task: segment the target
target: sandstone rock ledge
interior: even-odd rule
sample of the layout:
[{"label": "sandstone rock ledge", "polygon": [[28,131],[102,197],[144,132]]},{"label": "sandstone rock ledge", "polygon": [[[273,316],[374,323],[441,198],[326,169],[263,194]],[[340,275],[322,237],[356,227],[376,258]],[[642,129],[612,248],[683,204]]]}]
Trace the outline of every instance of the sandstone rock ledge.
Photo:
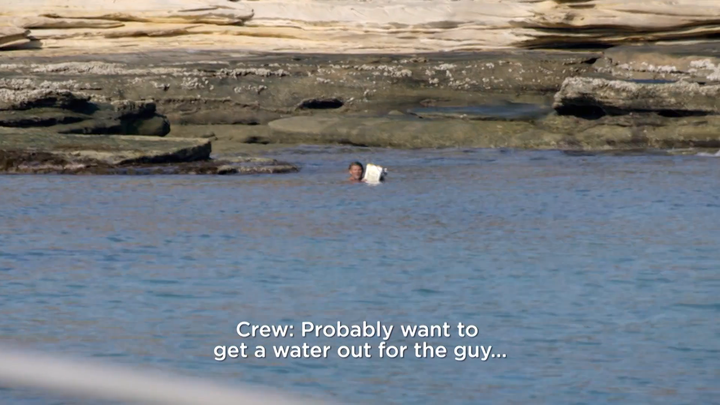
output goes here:
[{"label": "sandstone rock ledge", "polygon": [[3,32],[0,27],[0,51],[9,49],[36,48],[45,55],[121,52],[131,46],[151,52],[166,48],[170,41],[174,49],[204,48],[283,52],[354,53],[360,52],[399,53],[482,50],[505,48],[540,48],[604,46],[651,41],[693,40],[711,38],[719,33],[720,4],[715,0],[657,0],[635,1],[600,0],[365,0],[274,0],[252,1],[224,0],[4,0],[0,11],[0,26],[8,26],[15,31],[6,30],[3,48]]}]

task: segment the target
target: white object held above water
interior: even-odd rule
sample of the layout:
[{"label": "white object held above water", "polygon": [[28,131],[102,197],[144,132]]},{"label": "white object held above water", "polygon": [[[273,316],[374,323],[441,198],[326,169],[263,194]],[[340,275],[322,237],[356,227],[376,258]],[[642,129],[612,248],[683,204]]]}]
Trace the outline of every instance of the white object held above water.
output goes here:
[{"label": "white object held above water", "polygon": [[377,184],[383,181],[387,174],[387,169],[377,165],[370,163],[368,163],[365,168],[363,178],[362,180],[367,183],[373,184]]}]

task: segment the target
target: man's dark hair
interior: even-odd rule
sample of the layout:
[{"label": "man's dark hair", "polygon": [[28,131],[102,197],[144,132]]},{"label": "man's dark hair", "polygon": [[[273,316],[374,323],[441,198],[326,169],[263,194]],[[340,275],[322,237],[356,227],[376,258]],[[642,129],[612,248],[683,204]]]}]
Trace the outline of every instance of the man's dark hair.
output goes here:
[{"label": "man's dark hair", "polygon": [[353,162],[349,165],[348,170],[351,170],[353,166],[359,166],[364,172],[364,168],[363,166],[360,162],[356,161],[354,162]]}]

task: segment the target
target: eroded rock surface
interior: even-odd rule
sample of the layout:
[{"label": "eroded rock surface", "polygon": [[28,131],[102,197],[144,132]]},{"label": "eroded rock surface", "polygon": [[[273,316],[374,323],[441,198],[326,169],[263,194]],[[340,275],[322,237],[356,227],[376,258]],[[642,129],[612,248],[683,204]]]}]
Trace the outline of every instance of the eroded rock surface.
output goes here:
[{"label": "eroded rock surface", "polygon": [[211,160],[211,140],[198,136],[194,138],[163,137],[171,131],[167,117],[157,114],[155,103],[124,100],[108,100],[103,97],[61,89],[62,85],[45,83],[37,86],[29,79],[4,81],[5,87],[0,87],[0,173],[120,174],[228,174],[283,173],[298,171],[297,167],[282,162],[252,158]]},{"label": "eroded rock surface", "polygon": [[17,49],[29,44],[31,41],[29,38],[30,31],[22,27],[14,26],[4,27],[0,25],[0,51],[7,50]]},{"label": "eroded rock surface", "polygon": [[684,81],[672,83],[642,83],[627,81],[576,77],[566,79],[560,90],[555,96],[554,108],[561,114],[585,116],[601,115],[606,114],[617,115],[635,112],[656,112],[663,115],[674,116],[720,114],[720,85],[704,85]]},{"label": "eroded rock surface", "polygon": [[77,55],[89,50],[93,52],[116,53],[128,46],[155,51],[166,47],[165,37],[172,36],[176,49],[237,49],[265,52],[355,53],[360,52],[398,53],[489,50],[503,48],[542,48],[605,46],[639,42],[705,39],[720,33],[720,3],[714,0],[669,0],[627,1],[596,0],[580,1],[476,0],[379,0],[359,2],[352,0],[308,0],[304,1],[270,0],[247,2],[228,0],[52,0],[4,1],[0,16],[0,25],[31,31],[8,37],[18,46],[32,46],[31,41],[47,55]]},{"label": "eroded rock surface", "polygon": [[[344,144],[349,145],[406,148],[441,147],[507,147],[575,150],[698,147],[715,147],[720,127],[718,116],[718,50],[712,41],[705,44],[624,46],[598,51],[500,51],[476,53],[419,53],[408,55],[247,54],[204,50],[49,57],[12,52],[0,64],[0,89],[18,97],[0,97],[0,103],[14,103],[11,110],[0,111],[0,125],[16,128],[41,127],[64,133],[166,133],[168,120],[172,129],[168,136],[202,137],[209,133],[217,152],[241,150],[246,145]],[[84,110],[80,105],[97,106],[95,111]],[[123,121],[135,123],[132,129],[119,124]]]},{"label": "eroded rock surface", "polygon": [[298,170],[296,166],[271,159],[254,158],[210,159],[211,141],[203,139],[193,139],[159,138],[132,136],[114,136],[66,135],[27,132],[23,133],[0,133],[0,173],[22,173],[45,174],[51,173],[68,174],[235,174],[280,173],[294,172]]},{"label": "eroded rock surface", "polygon": [[24,89],[0,88],[0,127],[18,127],[22,128],[39,127],[48,127],[53,132],[68,134],[102,134],[166,136],[170,131],[169,121],[163,116],[157,114],[155,104],[150,102],[137,102],[121,100],[104,103],[91,102],[91,95],[64,90],[40,89]]},{"label": "eroded rock surface", "polygon": [[595,70],[601,73],[610,75],[616,78],[642,80],[666,80],[670,81],[683,80],[712,83],[720,83],[720,47],[717,41],[708,41],[702,43],[674,45],[669,44],[657,45],[629,46],[619,46],[603,51],[603,57],[594,64]]},{"label": "eroded rock surface", "polygon": [[144,163],[172,163],[205,160],[209,159],[211,151],[211,142],[203,139],[185,139],[132,136],[106,136],[51,134],[35,131],[21,131],[0,133],[0,149],[6,151],[37,153],[47,153],[79,163],[84,163],[102,165],[130,165]]},{"label": "eroded rock surface", "polygon": [[118,57],[88,55],[78,60],[59,58],[30,58],[12,59],[0,66],[0,86],[16,90],[48,90],[69,89],[91,95],[94,100],[154,100],[158,113],[168,117],[172,125],[224,125],[229,124],[262,125],[287,115],[313,114],[318,111],[344,113],[368,111],[382,113],[395,109],[403,110],[420,106],[425,101],[439,105],[458,103],[462,105],[485,104],[497,101],[498,93],[509,94],[514,101],[532,103],[551,97],[559,88],[565,78],[587,73],[600,54],[560,52],[549,54],[532,52],[488,54],[436,54],[413,57],[368,55],[336,56],[311,55],[307,56],[273,55],[226,57],[208,51],[195,54],[160,53],[149,55],[129,54]]}]

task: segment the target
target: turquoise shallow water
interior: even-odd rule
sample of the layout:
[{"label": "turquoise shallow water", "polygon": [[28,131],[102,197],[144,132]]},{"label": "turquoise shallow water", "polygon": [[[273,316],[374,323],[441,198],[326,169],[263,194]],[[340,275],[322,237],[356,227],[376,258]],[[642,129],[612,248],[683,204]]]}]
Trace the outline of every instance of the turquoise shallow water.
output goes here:
[{"label": "turquoise shallow water", "polygon": [[[21,343],[29,347],[212,378],[222,382],[254,383],[359,403],[422,404],[441,401],[455,404],[540,403],[571,404],[629,403],[679,404],[720,403],[720,162],[717,158],[649,156],[569,156],[554,152],[477,151],[341,152],[332,148],[284,154],[284,158],[304,163],[301,173],[280,176],[232,177],[128,177],[0,176],[0,342]],[[378,343],[378,339],[239,339],[235,325],[242,320],[265,324],[384,322],[390,324],[461,322],[478,326],[479,334],[475,339],[435,338],[426,340],[437,345],[489,345],[507,358],[458,362],[451,359],[337,359],[230,359],[221,363],[212,360],[215,345],[315,343],[332,345]],[[389,167],[389,182],[376,187],[343,183],[348,162],[359,158]],[[72,404],[74,400],[33,391],[0,389],[0,404]],[[411,345],[420,339],[405,339],[396,331],[388,344]]]}]

